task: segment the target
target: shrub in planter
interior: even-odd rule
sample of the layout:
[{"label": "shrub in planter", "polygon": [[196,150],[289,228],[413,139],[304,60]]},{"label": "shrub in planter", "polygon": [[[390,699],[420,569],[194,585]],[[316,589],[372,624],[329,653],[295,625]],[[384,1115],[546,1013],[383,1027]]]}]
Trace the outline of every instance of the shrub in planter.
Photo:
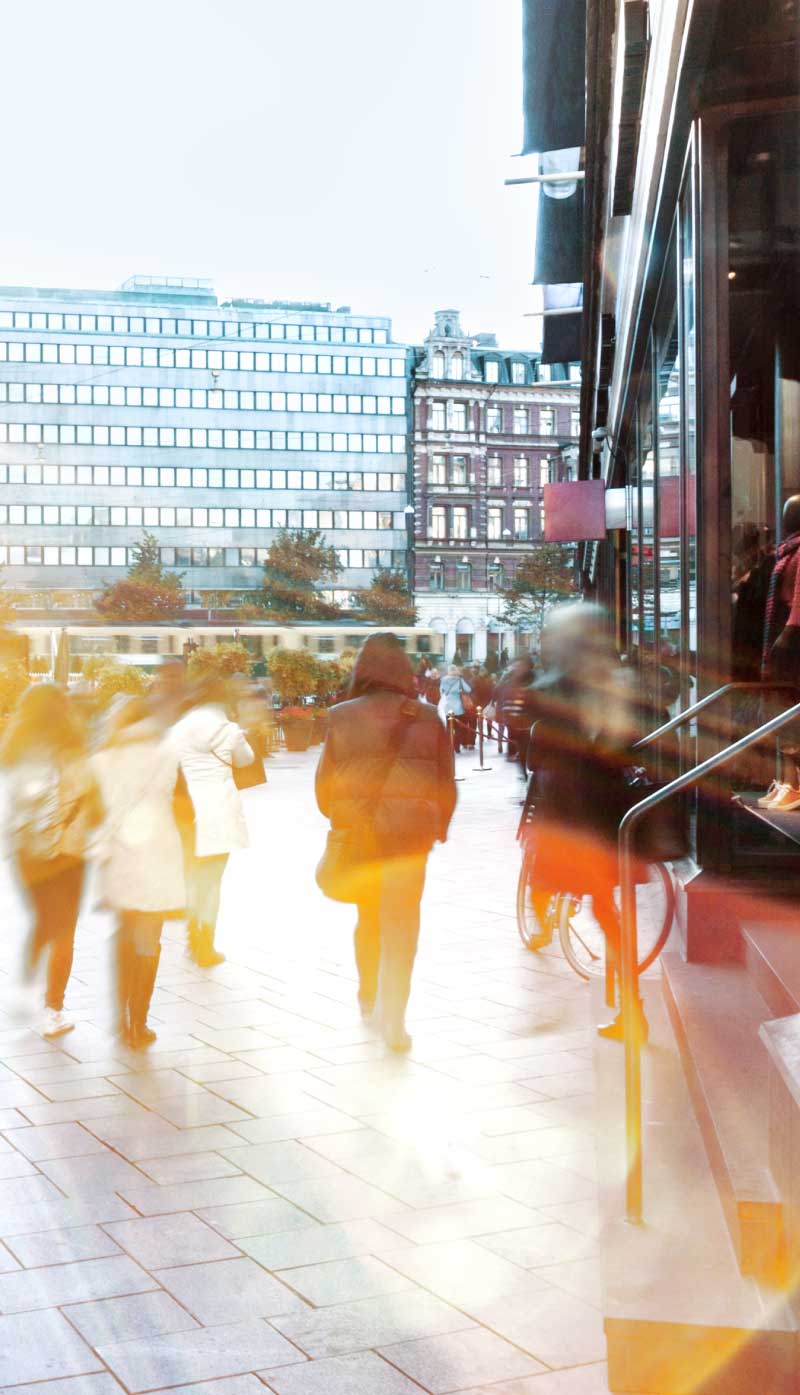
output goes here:
[{"label": "shrub in planter", "polygon": [[294,706],[283,709],[280,714],[280,721],[288,751],[306,751],[311,744],[314,724],[314,709]]},{"label": "shrub in planter", "polygon": [[319,677],[320,662],[307,649],[294,650],[278,648],[271,650],[267,658],[267,665],[271,679],[284,704],[299,704],[304,698],[316,694]]}]

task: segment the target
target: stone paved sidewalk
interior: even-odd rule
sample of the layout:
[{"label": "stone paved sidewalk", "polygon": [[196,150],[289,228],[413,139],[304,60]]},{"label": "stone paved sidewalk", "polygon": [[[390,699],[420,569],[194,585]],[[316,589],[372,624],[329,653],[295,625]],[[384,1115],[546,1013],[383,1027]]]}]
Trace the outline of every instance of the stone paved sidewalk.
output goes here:
[{"label": "stone paved sidewalk", "polygon": [[82,919],[67,1005],[80,1024],[54,1045],[12,1020],[13,986],[24,920],[2,865],[4,922],[0,994],[0,1384],[66,1395],[110,1395],[179,1386],[218,1395],[411,1395],[457,1391],[498,1395],[599,1395],[607,1390],[597,1262],[590,1020],[587,991],[555,952],[533,957],[519,946],[513,921],[520,781],[503,761],[481,776],[470,753],[459,756],[460,803],[450,843],[431,857],[410,1023],[415,1045],[409,1059],[390,1058],[357,1018],[350,938],[353,910],[325,903],[312,882],[325,831],[312,803],[313,752],[272,761],[269,786],[246,795],[253,848],[234,857],[226,874],[219,940],[229,959],[216,971],[198,972],[183,956],[182,926],[169,925],[152,1015],[159,1042],[146,1056],[129,1053],[110,1034],[109,917],[89,911]]}]

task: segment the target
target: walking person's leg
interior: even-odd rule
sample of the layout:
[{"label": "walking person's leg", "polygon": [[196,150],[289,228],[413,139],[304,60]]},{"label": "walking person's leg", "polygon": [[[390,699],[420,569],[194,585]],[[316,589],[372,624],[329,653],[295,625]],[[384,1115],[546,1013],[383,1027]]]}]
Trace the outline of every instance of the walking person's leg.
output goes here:
[{"label": "walking person's leg", "polygon": [[[72,967],[74,951],[74,940],[82,893],[85,868],[83,862],[73,862],[50,881],[50,895],[52,899],[52,935],[49,954],[46,995],[46,1008],[61,1018],[66,989]],[[65,1023],[60,1025],[59,1030],[67,1030],[75,1024]],[[51,1028],[60,1024],[51,1024]]]},{"label": "walking person's leg", "polygon": [[358,903],[358,918],[354,933],[354,950],[359,981],[358,1000],[362,1017],[369,1017],[374,1009],[377,997],[380,956],[380,937],[379,904],[380,878],[379,873],[375,883]]},{"label": "walking person's leg", "polygon": [[228,853],[195,859],[194,868],[196,887],[197,943],[193,956],[199,967],[212,967],[223,962],[226,957],[215,948],[214,940],[220,904],[222,879],[228,859]]},{"label": "walking person's leg", "polygon": [[164,916],[159,912],[141,912],[131,914],[132,942],[132,985],[129,1003],[130,1025],[130,1044],[137,1050],[156,1041],[156,1034],[147,1024],[147,1017],[156,978],[161,951],[160,939]]},{"label": "walking person's leg", "polygon": [[119,913],[115,942],[116,988],[118,1008],[117,1033],[126,1042],[130,1035],[130,1003],[133,989],[134,973],[134,960],[133,943],[134,929],[132,913],[123,911]]},{"label": "walking person's leg", "polygon": [[379,1007],[385,1041],[392,1051],[408,1051],[412,1043],[405,1026],[405,1014],[410,992],[412,974],[420,930],[420,904],[425,881],[426,859],[425,854],[387,860],[384,864],[380,890],[379,915],[380,939]]},{"label": "walking person's leg", "polygon": [[[608,968],[606,978],[606,1001],[615,977],[619,983],[619,973],[621,938],[621,930],[619,916],[613,895],[613,890],[609,887],[593,891],[594,914],[604,933]],[[623,1040],[622,1013],[621,1008],[613,1021],[598,1028],[598,1035],[613,1040]],[[636,1028],[642,1041],[646,1042],[648,1038],[648,1027],[637,983],[637,1007]],[[609,1005],[613,1007],[613,1000]]]}]

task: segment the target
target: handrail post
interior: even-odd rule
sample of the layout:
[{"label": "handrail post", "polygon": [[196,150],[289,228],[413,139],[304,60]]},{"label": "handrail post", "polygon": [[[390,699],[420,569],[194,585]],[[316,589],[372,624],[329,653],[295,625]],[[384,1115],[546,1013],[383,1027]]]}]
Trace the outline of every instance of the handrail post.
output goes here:
[{"label": "handrail post", "polygon": [[640,1224],[642,1220],[642,1109],[641,1086],[641,1035],[639,1015],[637,911],[632,850],[633,824],[627,824],[627,817],[622,822],[619,833],[620,886],[621,900],[620,989],[624,1042],[626,1133],[626,1215],[629,1223]]}]

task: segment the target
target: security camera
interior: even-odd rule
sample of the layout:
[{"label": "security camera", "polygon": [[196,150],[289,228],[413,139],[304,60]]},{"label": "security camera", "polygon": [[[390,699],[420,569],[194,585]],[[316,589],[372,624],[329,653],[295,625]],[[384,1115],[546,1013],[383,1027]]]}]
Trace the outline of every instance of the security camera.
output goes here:
[{"label": "security camera", "polygon": [[592,431],[592,439],[599,445],[605,442],[608,433],[606,427],[602,426],[599,426]]}]

